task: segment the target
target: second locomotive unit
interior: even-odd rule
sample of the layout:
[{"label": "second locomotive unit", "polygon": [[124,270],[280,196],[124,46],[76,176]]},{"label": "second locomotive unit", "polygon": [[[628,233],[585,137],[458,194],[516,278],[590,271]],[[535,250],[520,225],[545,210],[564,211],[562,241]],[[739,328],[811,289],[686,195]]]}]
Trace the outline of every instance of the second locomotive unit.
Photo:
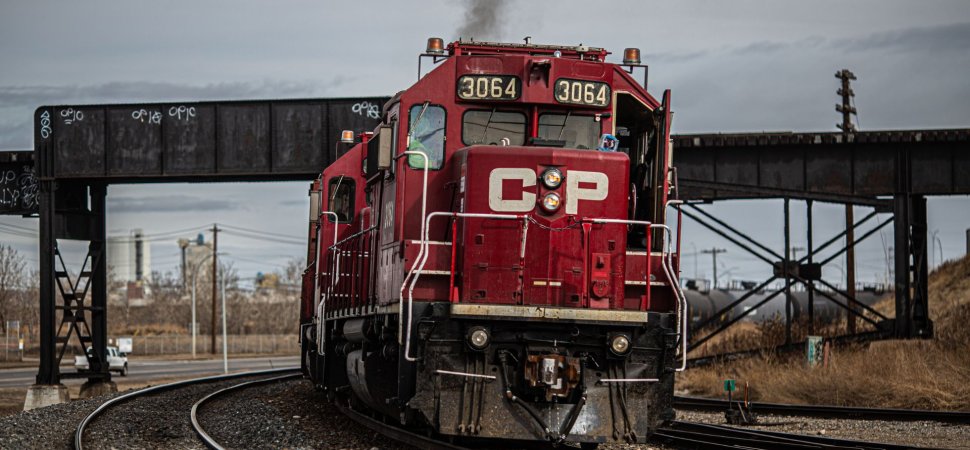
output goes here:
[{"label": "second locomotive unit", "polygon": [[608,52],[601,48],[457,41],[446,46],[433,37],[425,56],[435,59],[433,68],[411,87],[395,95],[381,110],[381,124],[373,132],[346,136],[356,144],[324,170],[312,189],[309,266],[305,274],[301,312],[301,341],[304,373],[332,398],[400,423],[456,439],[467,437],[583,443],[586,447],[605,442],[644,442],[660,423],[672,417],[673,374],[684,367],[686,304],[678,282],[679,229],[665,224],[672,189],[669,90],[658,100],[630,75],[639,64],[639,50],[626,49],[623,65],[606,62]]}]

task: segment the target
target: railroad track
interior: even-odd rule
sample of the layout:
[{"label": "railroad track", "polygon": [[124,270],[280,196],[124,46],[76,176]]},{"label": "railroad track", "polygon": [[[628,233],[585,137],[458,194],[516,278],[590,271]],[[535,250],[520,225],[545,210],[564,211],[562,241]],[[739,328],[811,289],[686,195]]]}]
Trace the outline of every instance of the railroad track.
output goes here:
[{"label": "railroad track", "polygon": [[337,405],[338,409],[346,416],[359,424],[392,440],[421,449],[430,450],[467,450],[466,448],[434,439],[430,437],[414,433],[404,429],[386,424],[343,405]]},{"label": "railroad track", "polygon": [[[750,402],[749,407],[753,412],[786,415],[840,419],[873,420],[906,421],[916,421],[929,420],[949,423],[970,424],[970,412],[934,411],[922,410],[888,409],[849,407],[818,405],[802,405]],[[678,408],[714,411],[728,410],[729,404],[727,400],[692,397],[674,396],[674,406]],[[731,405],[739,405],[739,401],[733,401]]]},{"label": "railroad track", "polygon": [[675,421],[658,430],[652,439],[681,448],[700,449],[757,449],[761,450],[814,449],[836,450],[841,449],[873,449],[896,450],[911,449],[911,446],[859,441],[825,437],[735,428],[727,426],[677,421]]},{"label": "railroad track", "polygon": [[[173,423],[178,415],[186,415],[196,412],[187,405],[180,409],[176,403],[187,401],[183,398],[177,400],[157,396],[177,390],[192,390],[214,384],[220,387],[226,382],[242,378],[267,377],[255,381],[265,381],[279,379],[281,374],[296,372],[295,375],[299,375],[298,368],[283,368],[269,370],[245,372],[192,379],[145,388],[117,396],[107,401],[82,419],[75,430],[74,437],[74,446],[76,450],[84,450],[87,427],[96,422],[103,416],[125,405],[132,405],[136,410],[131,416],[132,423],[124,425],[127,431],[141,426],[149,437],[149,443],[155,443],[153,439],[166,440],[174,448],[181,448],[189,445],[179,433],[176,426],[165,424],[164,414],[171,414]],[[135,400],[146,400],[146,404],[134,405]],[[211,391],[195,392],[195,396],[202,395]],[[163,405],[167,406],[167,410],[155,411]],[[131,442],[125,442],[121,447],[133,446]],[[185,394],[194,399],[192,392]],[[119,447],[108,443],[107,447]],[[94,444],[103,442],[93,441],[88,443]]]},{"label": "railroad track", "polygon": [[235,392],[241,390],[251,387],[302,377],[302,373],[297,372],[278,376],[240,383],[215,391],[199,400],[192,405],[190,416],[192,427],[198,436],[208,448],[215,450],[224,450],[224,447],[207,432],[205,430],[198,419],[198,410],[205,404],[215,399],[226,395],[231,392]]}]

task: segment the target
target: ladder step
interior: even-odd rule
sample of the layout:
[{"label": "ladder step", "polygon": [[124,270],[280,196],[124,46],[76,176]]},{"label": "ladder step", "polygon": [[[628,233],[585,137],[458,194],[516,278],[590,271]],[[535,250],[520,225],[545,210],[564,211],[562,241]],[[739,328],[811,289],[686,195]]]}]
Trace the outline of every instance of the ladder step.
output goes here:
[{"label": "ladder step", "polygon": [[60,278],[68,278],[68,273],[65,271],[55,271],[55,277]]},{"label": "ladder step", "polygon": [[86,277],[90,278],[91,277],[93,272],[91,271],[84,271],[80,272],[80,277]]}]

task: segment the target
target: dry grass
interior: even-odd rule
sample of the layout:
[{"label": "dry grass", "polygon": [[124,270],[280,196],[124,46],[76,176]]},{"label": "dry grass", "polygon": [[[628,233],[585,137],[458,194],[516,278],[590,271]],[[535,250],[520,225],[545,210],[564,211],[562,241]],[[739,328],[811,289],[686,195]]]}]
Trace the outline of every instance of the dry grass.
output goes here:
[{"label": "dry grass", "polygon": [[[970,410],[970,325],[970,257],[942,265],[930,278],[930,310],[936,333],[933,340],[894,341],[875,342],[868,345],[851,345],[833,349],[828,368],[807,368],[802,357],[782,358],[770,355],[690,370],[680,376],[677,381],[678,389],[694,395],[722,396],[722,381],[727,378],[736,379],[741,386],[746,382],[751,385],[751,399],[773,402],[953,410]],[[774,325],[764,325],[759,332],[764,339],[773,343],[778,337],[769,331]],[[888,297],[878,309],[891,311],[893,299]]]}]

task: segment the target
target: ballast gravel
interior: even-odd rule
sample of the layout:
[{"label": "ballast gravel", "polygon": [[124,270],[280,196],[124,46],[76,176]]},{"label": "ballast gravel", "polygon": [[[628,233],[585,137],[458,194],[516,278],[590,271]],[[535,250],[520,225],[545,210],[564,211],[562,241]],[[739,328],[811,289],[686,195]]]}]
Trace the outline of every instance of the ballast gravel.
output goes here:
[{"label": "ballast gravel", "polygon": [[[405,447],[367,429],[345,417],[305,380],[294,379],[266,385],[254,386],[212,401],[199,412],[200,419],[207,432],[228,448],[305,449],[400,449]],[[189,425],[188,412],[194,402],[211,392],[247,380],[237,379],[206,384],[135,399],[107,412],[90,425],[85,437],[85,448],[188,449],[204,448]],[[950,424],[928,421],[902,422],[825,419],[769,415],[759,415],[760,425],[751,428],[756,429],[933,448],[970,449],[970,425]],[[118,394],[43,408],[0,418],[0,449],[72,449],[74,429],[79,421],[106,400]],[[724,424],[723,413],[678,410],[678,420],[716,424]],[[645,445],[601,445],[602,450],[672,449],[676,447],[653,443]]]},{"label": "ballast gravel", "polygon": [[[226,448],[347,449],[382,449],[393,450],[404,448],[344,417],[304,380],[294,380],[278,384],[255,386],[212,402],[212,407],[199,412],[205,430],[218,440],[227,439]],[[189,414],[192,404],[213,391],[256,378],[238,378],[233,380],[208,383],[134,398],[108,410],[87,426],[84,441],[84,449],[205,449],[190,426]],[[84,417],[110,398],[121,394],[112,395],[51,406],[0,418],[0,449],[72,449],[75,428]]]},{"label": "ballast gravel", "polygon": [[[932,421],[898,421],[835,419],[825,419],[796,416],[786,416],[763,414],[758,416],[759,425],[751,426],[735,426],[739,428],[810,435],[908,446],[930,448],[957,449],[970,449],[970,425],[944,423]],[[677,420],[720,425],[726,425],[723,413],[677,410]],[[640,450],[653,449],[662,450],[679,448],[661,443],[654,443],[647,445],[612,445],[600,446],[600,450]]]},{"label": "ballast gravel", "polygon": [[325,395],[314,389],[309,381],[298,379],[257,386],[240,391],[228,393],[205,404],[199,411],[201,424],[208,434],[228,448],[287,449],[375,449],[393,450],[407,448],[354,422],[326,401]]},{"label": "ballast gravel", "polygon": [[[830,419],[762,414],[757,416],[759,425],[740,428],[831,437],[835,438],[932,448],[961,449],[970,449],[970,425],[945,423],[930,421],[894,421],[870,420]],[[678,420],[717,424],[724,424],[724,413],[719,413],[680,410],[678,414]]]}]

